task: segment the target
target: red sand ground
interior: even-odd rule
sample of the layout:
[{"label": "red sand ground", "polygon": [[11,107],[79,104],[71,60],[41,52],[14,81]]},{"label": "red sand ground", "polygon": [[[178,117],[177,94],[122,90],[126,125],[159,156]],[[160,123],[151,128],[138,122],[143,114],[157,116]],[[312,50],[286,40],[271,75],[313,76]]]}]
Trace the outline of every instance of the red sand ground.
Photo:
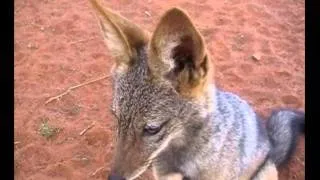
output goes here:
[{"label": "red sand ground", "polygon": [[[111,98],[110,79],[105,79],[72,91],[58,100],[45,105],[47,99],[62,92],[69,87],[101,76],[108,73],[113,62],[102,40],[97,21],[88,1],[84,0],[73,1],[67,0],[15,0],[15,77],[15,124],[14,128],[15,152],[15,176],[16,180],[85,179],[105,179],[108,171],[113,148],[112,141],[112,129],[114,125],[108,110]],[[187,10],[208,43],[208,47],[212,54],[216,65],[216,81],[220,87],[238,94],[248,101],[260,113],[264,116],[269,114],[271,108],[288,106],[304,110],[305,101],[304,74],[305,12],[303,0],[189,0],[172,0],[164,1],[148,0],[144,1],[118,0],[104,1],[110,7],[148,30],[152,31],[162,14],[169,8],[173,6],[178,6]],[[288,168],[281,170],[281,179],[304,179],[304,138],[300,139],[298,151]],[[39,134],[40,123],[47,118],[49,124],[60,129],[56,136],[48,140]],[[83,135],[78,134],[89,125],[95,121],[94,126]],[[259,60],[252,59],[252,55],[260,56]],[[148,179],[147,174],[140,179]]]}]

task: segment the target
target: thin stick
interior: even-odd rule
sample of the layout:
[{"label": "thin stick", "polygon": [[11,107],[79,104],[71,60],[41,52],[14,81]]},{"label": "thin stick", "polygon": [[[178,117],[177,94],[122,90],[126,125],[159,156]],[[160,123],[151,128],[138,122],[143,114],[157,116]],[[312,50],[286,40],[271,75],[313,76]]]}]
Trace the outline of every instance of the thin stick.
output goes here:
[{"label": "thin stick", "polygon": [[97,169],[92,173],[91,174],[90,176],[94,176],[100,171],[105,168],[103,167],[101,167]]},{"label": "thin stick", "polygon": [[148,17],[152,17],[151,16],[150,12],[146,11],[144,12]]},{"label": "thin stick", "polygon": [[96,39],[98,37],[92,37],[94,38],[85,39],[74,41],[69,43],[70,45],[74,44],[88,41]]},{"label": "thin stick", "polygon": [[17,141],[13,143],[15,144],[14,145],[20,144],[22,142]]},{"label": "thin stick", "polygon": [[110,77],[110,75],[105,75],[103,76],[98,78],[84,83],[82,83],[78,85],[70,87],[64,92],[56,96],[50,98],[44,103],[47,104],[53,101],[54,100],[58,100],[63,96],[69,93],[70,91],[83,86],[90,84],[94,82],[96,82],[103,79]]},{"label": "thin stick", "polygon": [[86,128],[79,133],[80,136],[84,135],[85,133],[95,125],[95,121]]}]

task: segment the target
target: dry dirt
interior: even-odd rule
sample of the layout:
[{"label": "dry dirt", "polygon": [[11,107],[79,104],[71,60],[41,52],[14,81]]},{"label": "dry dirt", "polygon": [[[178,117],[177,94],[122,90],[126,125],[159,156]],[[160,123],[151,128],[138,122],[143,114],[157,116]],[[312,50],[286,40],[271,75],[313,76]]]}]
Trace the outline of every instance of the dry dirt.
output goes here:
[{"label": "dry dirt", "polygon": [[[88,0],[15,0],[15,34],[14,51],[15,63],[14,89],[15,97],[14,107],[15,175],[16,180],[85,179],[105,179],[108,171],[113,148],[113,121],[108,110],[111,99],[110,79],[105,79],[73,90],[58,101],[53,101],[45,105],[45,101],[70,87],[108,74],[113,61],[110,57],[101,37],[97,21]],[[104,4],[152,32],[162,13],[170,7],[178,6],[188,11],[194,22],[203,34],[214,59],[216,70],[215,78],[219,87],[237,93],[245,99],[260,113],[264,116],[268,115],[273,107],[291,107],[304,110],[305,100],[305,47],[305,7],[303,0],[185,0],[165,1],[147,0],[143,1],[121,0],[105,0]],[[280,174],[282,180],[293,179],[299,180],[304,179],[304,138],[300,138],[298,151],[287,168],[283,168]],[[46,138],[38,131],[45,120],[49,126],[57,128],[52,137]],[[94,126],[81,136],[79,133],[95,122]],[[140,179],[149,179],[146,174]]]}]

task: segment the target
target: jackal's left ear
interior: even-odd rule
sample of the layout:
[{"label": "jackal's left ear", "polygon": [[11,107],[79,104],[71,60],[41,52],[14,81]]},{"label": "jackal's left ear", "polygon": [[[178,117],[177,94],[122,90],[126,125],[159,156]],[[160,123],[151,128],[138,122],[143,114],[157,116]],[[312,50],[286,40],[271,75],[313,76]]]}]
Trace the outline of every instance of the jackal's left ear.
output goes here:
[{"label": "jackal's left ear", "polygon": [[210,61],[206,49],[203,38],[192,23],[188,15],[178,8],[173,8],[165,13],[152,36],[149,46],[149,66],[154,75],[169,80],[179,93],[184,95],[193,97],[202,94],[208,82],[207,81],[210,75]]},{"label": "jackal's left ear", "polygon": [[90,0],[90,1],[94,8],[98,16],[103,36],[108,47],[114,58],[116,58],[116,65],[123,67],[128,67],[136,58],[138,49],[147,44],[148,40],[148,33],[143,31],[141,28],[136,25],[120,15],[110,10],[111,9],[104,8],[96,1],[100,0]]}]

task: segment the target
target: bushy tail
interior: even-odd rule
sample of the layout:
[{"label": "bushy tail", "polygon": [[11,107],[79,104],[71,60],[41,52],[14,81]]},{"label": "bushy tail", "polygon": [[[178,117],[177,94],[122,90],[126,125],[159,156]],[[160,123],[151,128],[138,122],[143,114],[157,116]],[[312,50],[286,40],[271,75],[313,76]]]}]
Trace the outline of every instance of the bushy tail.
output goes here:
[{"label": "bushy tail", "polygon": [[273,146],[273,148],[270,154],[271,158],[277,166],[281,166],[287,163],[290,158],[294,152],[296,147],[298,137],[302,132],[304,135],[305,129],[305,113],[303,112],[292,110],[287,110],[281,109],[283,110],[278,110],[273,112],[270,118],[267,123],[267,128],[270,140]]}]

